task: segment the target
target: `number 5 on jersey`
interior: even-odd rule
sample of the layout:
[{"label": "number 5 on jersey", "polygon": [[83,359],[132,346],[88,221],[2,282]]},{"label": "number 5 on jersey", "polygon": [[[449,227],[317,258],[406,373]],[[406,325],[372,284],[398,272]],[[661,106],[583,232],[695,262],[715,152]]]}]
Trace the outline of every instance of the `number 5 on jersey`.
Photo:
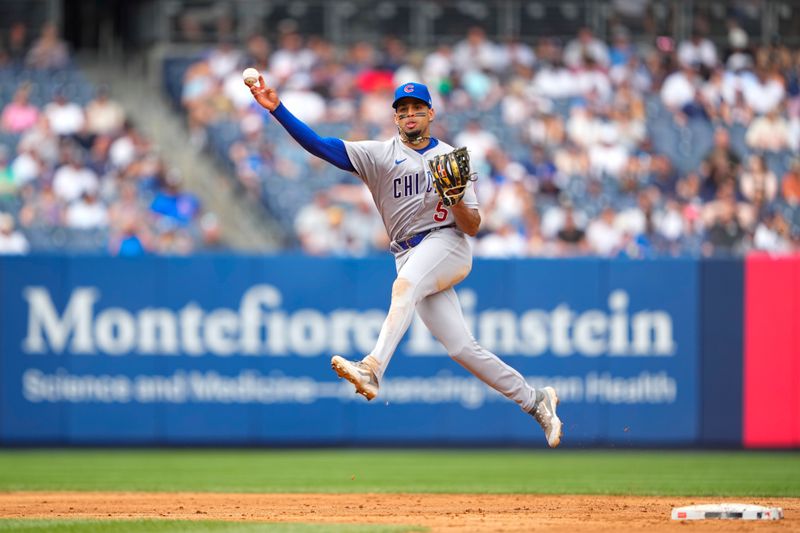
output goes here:
[{"label": "number 5 on jersey", "polygon": [[442,201],[438,201],[433,218],[437,222],[441,222],[445,221],[449,213],[449,212],[443,205]]}]

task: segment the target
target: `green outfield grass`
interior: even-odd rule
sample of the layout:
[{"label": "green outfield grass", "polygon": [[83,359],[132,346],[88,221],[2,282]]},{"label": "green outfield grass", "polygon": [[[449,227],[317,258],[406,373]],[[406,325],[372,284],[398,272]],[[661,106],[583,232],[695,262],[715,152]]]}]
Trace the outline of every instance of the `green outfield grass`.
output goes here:
[{"label": "green outfield grass", "polygon": [[704,496],[800,496],[800,452],[588,451],[558,450],[534,451],[406,451],[360,450],[328,451],[190,450],[0,450],[0,490],[199,491],[241,492],[408,492],[549,493]]}]

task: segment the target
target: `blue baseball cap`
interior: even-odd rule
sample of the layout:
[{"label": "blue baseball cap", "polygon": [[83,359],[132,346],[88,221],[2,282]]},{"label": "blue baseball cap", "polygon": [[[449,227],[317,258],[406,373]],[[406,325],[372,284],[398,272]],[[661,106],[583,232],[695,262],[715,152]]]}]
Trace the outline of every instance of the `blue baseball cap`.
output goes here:
[{"label": "blue baseball cap", "polygon": [[392,107],[396,109],[397,107],[398,101],[404,98],[415,98],[425,103],[430,108],[432,108],[432,100],[427,86],[419,83],[412,83],[414,82],[401,85],[395,90],[395,95]]}]

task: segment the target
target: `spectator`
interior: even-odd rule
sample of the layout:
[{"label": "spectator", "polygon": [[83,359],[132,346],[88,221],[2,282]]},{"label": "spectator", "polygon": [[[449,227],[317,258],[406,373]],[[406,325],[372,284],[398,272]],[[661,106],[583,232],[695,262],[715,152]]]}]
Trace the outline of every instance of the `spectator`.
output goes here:
[{"label": "spectator", "polygon": [[13,22],[8,30],[6,41],[0,44],[0,49],[7,54],[10,64],[15,68],[22,67],[29,49],[28,36],[28,29],[25,23],[20,21]]},{"label": "spectator", "polygon": [[271,50],[270,43],[263,35],[257,34],[253,34],[248,37],[246,41],[245,59],[245,63],[254,67],[260,72],[268,71]]},{"label": "spectator", "polygon": [[556,164],[542,145],[534,144],[531,150],[531,155],[525,165],[527,173],[535,180],[536,190],[540,194],[556,196],[566,184],[565,176],[560,174]]},{"label": "spectator", "polygon": [[787,149],[789,145],[789,126],[787,121],[781,117],[777,108],[773,108],[764,115],[757,117],[751,124],[746,133],[746,141],[748,146],[756,150],[761,151],[778,152]]},{"label": "spectator", "polygon": [[389,239],[379,216],[365,189],[359,188],[353,205],[345,219],[343,227],[347,242],[347,248],[353,256],[365,256],[377,250],[382,250],[389,246]]},{"label": "spectator", "polygon": [[182,181],[182,177],[176,171],[168,172],[167,177],[163,186],[157,193],[149,209],[154,213],[169,219],[175,223],[181,225],[185,225],[192,220],[199,213],[200,207],[199,200],[191,194],[182,192],[180,188]]},{"label": "spectator", "polygon": [[581,68],[575,70],[573,75],[574,79],[576,94],[600,104],[605,104],[609,103],[612,97],[612,84],[604,68],[599,65],[593,58],[586,58]]},{"label": "spectator", "polygon": [[700,169],[703,179],[700,194],[705,201],[709,201],[714,198],[720,185],[726,182],[736,182],[740,167],[740,159],[730,146],[730,136],[727,130],[723,128],[717,128],[714,134],[714,142],[712,148],[705,157]]},{"label": "spectator", "polygon": [[16,190],[17,186],[11,166],[9,164],[8,148],[4,145],[0,145],[0,198],[6,195],[13,195]]},{"label": "spectator", "polygon": [[716,68],[710,72],[707,80],[702,83],[699,93],[700,99],[706,111],[711,118],[715,121],[722,113],[723,107],[726,103],[725,96],[725,71],[721,68]]},{"label": "spectator", "polygon": [[99,185],[98,177],[94,172],[85,166],[83,153],[79,150],[71,149],[67,156],[67,163],[58,168],[53,177],[53,189],[57,197],[66,203],[70,203],[82,197],[84,193],[88,192],[93,193],[97,192]]},{"label": "spectator", "polygon": [[619,142],[629,151],[636,148],[647,139],[647,134],[645,122],[637,116],[635,111],[631,107],[623,106],[614,112],[612,116],[613,120],[616,124],[616,128],[620,137]]},{"label": "spectator", "polygon": [[521,257],[526,255],[528,245],[525,239],[511,223],[506,222],[498,227],[497,230],[480,239],[477,244],[476,249],[476,255],[484,257],[495,258],[502,258]]},{"label": "spectator", "polygon": [[328,212],[331,206],[328,194],[323,190],[315,193],[312,203],[307,204],[299,210],[295,219],[295,230],[301,246],[304,251],[312,255],[323,255],[329,252],[332,244],[329,233],[330,226]]},{"label": "spectator", "polygon": [[631,42],[629,32],[623,27],[618,27],[613,31],[612,38],[612,44],[609,53],[609,59],[611,68],[630,64],[631,59],[635,57],[635,50]]},{"label": "spectator", "polygon": [[640,236],[649,233],[648,224],[652,223],[652,217],[655,203],[652,197],[652,190],[647,190],[637,193],[637,204],[622,210],[618,213],[615,222],[616,227],[624,234],[635,239]]},{"label": "spectator", "polygon": [[586,233],[586,239],[589,247],[592,252],[598,255],[605,256],[614,256],[621,246],[623,234],[615,225],[615,219],[616,213],[612,206],[606,206],[601,212],[600,217],[589,223]]},{"label": "spectator", "polygon": [[619,191],[626,194],[635,192],[650,182],[650,174],[657,161],[657,156],[651,157],[648,155],[634,153],[629,157],[618,177],[618,185]]},{"label": "spectator", "polygon": [[409,81],[422,82],[422,68],[424,61],[424,55],[419,51],[409,52],[402,41],[392,36],[385,38],[385,52],[378,67],[382,70],[392,74],[391,89],[401,84]]},{"label": "spectator", "polygon": [[569,213],[579,228],[584,227],[588,224],[588,218],[583,211],[575,211],[574,207],[571,201],[565,198],[561,201],[560,205],[551,207],[544,210],[540,225],[540,230],[543,237],[548,240],[553,240],[557,237],[557,233],[564,227],[567,214]]},{"label": "spectator", "polygon": [[752,53],[748,49],[748,35],[742,28],[735,24],[729,29],[728,38],[730,48],[730,52],[726,61],[726,65],[729,70],[736,70],[745,65],[751,65],[753,61]]},{"label": "spectator", "polygon": [[685,230],[684,210],[677,200],[671,199],[666,202],[664,209],[660,210],[653,215],[653,222],[655,231],[671,255],[677,255],[680,241],[687,232]]},{"label": "spectator", "polygon": [[666,198],[670,198],[675,196],[678,182],[678,174],[669,158],[662,154],[653,154],[649,159],[649,172],[648,183],[653,186]]},{"label": "spectator", "polygon": [[535,53],[531,47],[517,39],[510,38],[499,47],[499,56],[500,68],[508,70],[512,70],[516,67],[521,67],[529,69],[535,65],[536,59]]},{"label": "spectator", "polygon": [[747,102],[741,89],[737,88],[730,99],[725,101],[721,108],[721,116],[727,125],[732,126],[737,126],[739,125],[747,127],[752,121],[754,114],[753,110]]},{"label": "spectator", "polygon": [[216,88],[217,84],[211,72],[209,64],[204,60],[191,66],[185,73],[181,100],[188,113],[188,126],[190,134],[190,140],[194,146],[201,147],[205,141],[205,133],[204,128],[214,120],[214,114],[210,99]]},{"label": "spectator", "polygon": [[55,194],[52,187],[49,183],[45,182],[42,186],[41,192],[38,195],[32,185],[27,185],[22,188],[22,194],[23,204],[19,215],[19,219],[22,226],[29,227],[51,228],[60,226],[63,221],[63,204]]},{"label": "spectator", "polygon": [[689,203],[682,206],[682,212],[684,223],[684,230],[678,242],[682,253],[693,256],[698,256],[702,255],[705,244],[705,228],[699,206],[697,204]]},{"label": "spectator", "polygon": [[707,231],[707,240],[704,249],[706,255],[716,256],[719,255],[731,255],[741,251],[745,244],[746,233],[739,221],[736,211],[736,205],[732,197],[721,201],[719,211]]},{"label": "spectator", "polygon": [[54,23],[47,23],[42,28],[41,35],[34,43],[26,57],[26,65],[34,69],[60,69],[66,67],[69,62],[69,56],[66,43],[58,37],[58,30]]},{"label": "spectator", "polygon": [[581,104],[575,104],[570,109],[570,115],[566,127],[567,138],[582,148],[588,148],[600,142],[600,137],[604,124],[594,113],[592,109],[585,105]]},{"label": "spectator", "polygon": [[468,30],[466,38],[455,45],[453,52],[453,61],[455,68],[461,72],[466,72],[476,68],[491,71],[501,68],[503,64],[502,57],[502,51],[498,49],[497,45],[488,39],[483,28],[477,26],[473,26]]},{"label": "spectator", "polygon": [[588,249],[585,237],[585,232],[577,226],[572,209],[566,209],[564,217],[564,225],[557,233],[557,240],[561,255],[575,255],[585,253]]},{"label": "spectator", "polygon": [[490,151],[498,147],[498,142],[497,137],[492,133],[482,128],[480,122],[476,120],[470,120],[464,130],[455,136],[454,140],[455,146],[465,146],[469,149],[471,162],[479,173],[485,168],[486,163],[486,159]]},{"label": "spectator", "polygon": [[108,226],[108,213],[107,209],[102,203],[98,202],[96,192],[86,190],[83,194],[80,199],[74,202],[67,208],[65,220],[67,227],[78,229],[86,229],[103,228]]},{"label": "spectator", "polygon": [[578,32],[578,36],[567,44],[564,50],[564,63],[571,68],[578,68],[586,66],[587,60],[603,68],[608,68],[610,64],[608,48],[606,44],[595,37],[592,30],[587,27],[583,27]]},{"label": "spectator", "polygon": [[108,161],[111,167],[119,170],[123,170],[129,167],[137,158],[137,142],[138,136],[135,128],[132,123],[127,122],[123,124],[123,130],[119,136],[112,142],[109,148]]},{"label": "spectator", "polygon": [[792,207],[797,208],[800,204],[800,159],[795,158],[789,170],[784,176],[782,180],[782,195],[785,201]]},{"label": "spectator", "polygon": [[449,45],[441,44],[430,54],[425,59],[423,63],[422,72],[423,78],[426,84],[440,93],[447,93],[451,88],[451,78],[454,68],[454,61],[452,48]]},{"label": "spectator", "polygon": [[[183,256],[187,255],[191,252],[193,247],[191,239],[185,230],[181,229],[172,219],[165,218],[161,220],[159,231],[155,238],[155,249],[160,254],[172,256]],[[127,251],[132,253],[135,243],[127,245],[132,249]]]},{"label": "spectator", "polygon": [[680,69],[667,76],[661,90],[661,99],[666,106],[676,114],[683,112],[684,108],[695,101],[696,94],[701,85],[701,81],[697,71],[693,68],[691,64],[682,64]]},{"label": "spectator", "polygon": [[30,84],[23,84],[17,90],[14,95],[12,102],[6,105],[2,112],[0,119],[0,126],[5,131],[13,133],[21,133],[30,128],[37,122],[39,116],[39,112],[38,108],[29,102]]},{"label": "spectator", "polygon": [[135,257],[145,255],[147,251],[142,240],[138,235],[135,221],[131,220],[126,223],[123,227],[123,231],[118,240],[112,247],[111,254],[122,257]]},{"label": "spectator", "polygon": [[222,228],[217,216],[213,213],[205,213],[200,220],[200,227],[202,234],[203,249],[205,252],[214,251],[222,251],[226,250],[222,235]]},{"label": "spectator", "polygon": [[41,178],[43,171],[43,164],[36,153],[30,148],[21,147],[19,154],[13,161],[11,165],[11,169],[16,187],[21,187],[29,183],[36,181]]},{"label": "spectator", "polygon": [[557,149],[554,155],[553,161],[558,172],[564,179],[571,177],[584,177],[589,175],[589,160],[587,154],[575,143],[568,141]]},{"label": "spectator", "polygon": [[785,254],[794,251],[789,233],[789,225],[783,217],[777,211],[767,212],[765,217],[761,220],[756,228],[753,240],[753,249],[765,251],[776,254]]},{"label": "spectator", "polygon": [[288,108],[298,110],[295,114],[299,119],[308,124],[315,124],[322,121],[326,115],[326,102],[318,93],[304,89],[292,89],[290,88],[281,93],[281,100]]},{"label": "spectator", "polygon": [[766,166],[762,156],[754,155],[748,159],[748,168],[742,175],[740,182],[741,194],[748,200],[754,203],[757,197],[768,203],[773,201],[776,197],[778,188],[778,181],[775,175]]},{"label": "spectator", "polygon": [[533,208],[531,194],[526,188],[524,167],[515,162],[510,162],[504,153],[498,151],[493,154],[493,158],[499,167],[493,177],[496,187],[492,192],[491,197],[485,205],[486,214],[485,221],[485,228],[493,230],[507,223],[519,225],[528,212]]},{"label": "spectator", "polygon": [[621,174],[628,160],[628,152],[624,145],[620,142],[618,132],[616,126],[612,124],[606,124],[601,127],[599,138],[599,143],[592,146],[589,150],[590,171],[594,176],[599,177],[607,176],[618,178]]},{"label": "spectator", "polygon": [[780,76],[770,74],[768,70],[763,67],[756,68],[755,77],[751,76],[744,78],[742,82],[741,88],[746,104],[757,114],[765,114],[778,107],[784,99],[785,93],[783,82]]},{"label": "spectator", "polygon": [[740,163],[740,158],[736,152],[731,146],[730,141],[730,134],[728,130],[722,127],[718,127],[714,132],[713,143],[711,150],[705,155],[705,161],[710,162],[713,158],[718,156],[725,159],[731,167],[736,168]]},{"label": "spectator", "polygon": [[53,101],[45,106],[44,113],[49,121],[50,127],[55,134],[59,136],[69,136],[77,133],[84,127],[85,119],[83,109],[77,104],[73,102],[69,102],[64,94],[61,90],[56,90]]},{"label": "spectator", "polygon": [[109,93],[107,87],[101,87],[98,90],[94,99],[87,104],[86,109],[86,118],[87,128],[90,133],[97,135],[106,135],[115,134],[122,130],[125,118],[125,114],[121,105],[109,97]]},{"label": "spectator", "polygon": [[58,162],[59,154],[59,139],[50,126],[50,121],[43,113],[39,118],[35,126],[24,133],[21,138],[18,147],[18,152],[29,151],[33,154],[46,165],[50,166],[54,165]]},{"label": "spectator", "polygon": [[692,32],[690,39],[680,43],[677,51],[678,59],[681,65],[692,68],[701,65],[708,69],[714,69],[718,63],[718,56],[716,48],[712,41],[705,37],[703,30],[698,27]]},{"label": "spectator", "polygon": [[207,60],[211,74],[219,80],[225,79],[230,74],[237,70],[241,63],[243,53],[234,47],[234,42],[231,37],[225,36],[220,39],[217,46],[208,53]]},{"label": "spectator", "polygon": [[301,87],[308,87],[307,83],[303,84],[302,80],[308,80],[308,74],[316,60],[313,52],[304,46],[303,37],[294,30],[283,32],[279,39],[279,46],[272,55],[269,72],[277,78],[278,85],[285,85],[292,78]]},{"label": "spectator", "polygon": [[526,87],[525,82],[521,80],[516,80],[509,85],[506,95],[501,99],[501,110],[503,121],[507,125],[516,127],[524,123],[529,120],[533,111],[533,107],[526,94],[525,95]]},{"label": "spectator", "polygon": [[556,56],[551,62],[546,62],[537,71],[533,80],[533,93],[540,97],[551,99],[559,99],[577,96],[577,90],[575,82],[575,76],[564,64],[560,57]]},{"label": "spectator", "polygon": [[14,230],[14,219],[10,214],[4,213],[0,213],[0,255],[24,255],[28,253],[29,249],[29,245],[27,240],[23,234]]},{"label": "spectator", "polygon": [[500,100],[502,93],[497,78],[487,70],[472,69],[462,73],[460,80],[461,88],[453,92],[456,94],[462,94],[465,98],[461,106],[467,108],[473,106],[477,106],[478,110],[485,111],[492,109]]},{"label": "spectator", "polygon": [[626,63],[613,66],[609,72],[609,76],[614,85],[619,86],[627,84],[638,93],[649,93],[654,83],[654,77],[652,72],[648,70],[647,66],[638,55],[632,55]]}]

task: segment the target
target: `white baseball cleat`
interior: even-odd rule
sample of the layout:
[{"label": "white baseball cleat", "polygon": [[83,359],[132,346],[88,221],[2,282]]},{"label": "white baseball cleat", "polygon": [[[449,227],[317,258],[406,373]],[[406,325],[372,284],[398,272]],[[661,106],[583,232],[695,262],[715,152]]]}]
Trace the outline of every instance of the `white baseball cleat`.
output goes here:
[{"label": "white baseball cleat", "polygon": [[362,362],[354,362],[347,360],[340,356],[334,355],[331,360],[331,366],[338,376],[347,380],[355,386],[357,394],[361,394],[368,400],[374,399],[378,394],[379,387],[377,378],[374,373],[368,365]]},{"label": "white baseball cleat", "polygon": [[547,441],[549,447],[554,448],[559,445],[563,434],[562,422],[557,415],[556,411],[559,401],[556,391],[553,387],[544,387],[541,391],[544,396],[529,413],[534,417],[544,430]]}]

